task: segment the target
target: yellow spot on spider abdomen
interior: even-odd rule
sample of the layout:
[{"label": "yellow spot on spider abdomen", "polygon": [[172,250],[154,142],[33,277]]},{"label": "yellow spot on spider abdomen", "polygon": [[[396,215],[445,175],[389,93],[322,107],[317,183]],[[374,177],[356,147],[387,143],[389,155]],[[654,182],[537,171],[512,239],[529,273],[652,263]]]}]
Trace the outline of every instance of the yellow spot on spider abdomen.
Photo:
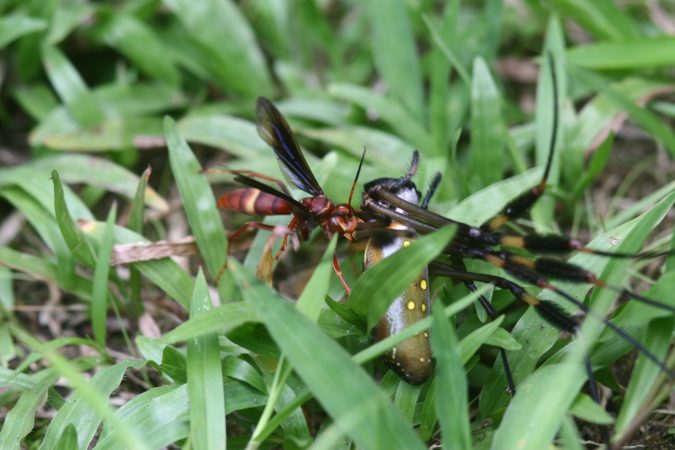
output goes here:
[{"label": "yellow spot on spider abdomen", "polygon": [[414,310],[416,305],[414,301],[409,301],[407,304],[407,308],[410,310]]},{"label": "yellow spot on spider abdomen", "polygon": [[422,302],[421,307],[422,312],[426,312],[427,308],[427,306],[424,302],[423,304]]},{"label": "yellow spot on spider abdomen", "polygon": [[406,240],[404,240],[402,245],[404,246],[402,247],[406,247],[410,246],[411,242],[412,241]]},{"label": "yellow spot on spider abdomen", "polygon": [[422,290],[426,290],[428,286],[428,285],[427,281],[423,279],[423,280],[420,281],[420,287]]}]

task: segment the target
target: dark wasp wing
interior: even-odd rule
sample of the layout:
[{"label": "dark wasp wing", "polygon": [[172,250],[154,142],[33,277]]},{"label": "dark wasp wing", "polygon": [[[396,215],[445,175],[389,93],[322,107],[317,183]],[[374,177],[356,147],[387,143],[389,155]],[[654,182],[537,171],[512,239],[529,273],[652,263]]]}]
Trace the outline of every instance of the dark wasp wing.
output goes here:
[{"label": "dark wasp wing", "polygon": [[286,120],[273,103],[265,97],[258,97],[256,104],[256,120],[258,133],[265,142],[272,147],[280,161],[283,172],[296,187],[313,196],[323,195],[323,191],[315,178],[304,157]]}]

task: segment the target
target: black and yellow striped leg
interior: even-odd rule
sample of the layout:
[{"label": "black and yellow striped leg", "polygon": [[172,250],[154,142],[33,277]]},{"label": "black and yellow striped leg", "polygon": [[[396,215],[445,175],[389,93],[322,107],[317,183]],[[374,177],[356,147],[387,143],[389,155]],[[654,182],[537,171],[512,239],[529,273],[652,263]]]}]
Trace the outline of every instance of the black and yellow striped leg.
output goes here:
[{"label": "black and yellow striped leg", "polygon": [[[507,380],[508,388],[511,395],[516,395],[516,389],[512,371],[507,357],[506,350],[500,347],[499,352],[502,362]],[[485,296],[480,295],[478,299],[479,302],[491,320],[495,320],[499,315],[490,302]],[[474,292],[478,289],[473,280],[463,279],[463,283],[469,291]],[[464,273],[468,273],[462,262],[460,261],[452,263],[453,266],[458,266],[456,269]],[[446,276],[451,277],[453,276],[446,273]]]},{"label": "black and yellow striped leg", "polygon": [[[662,361],[626,332],[603,317],[597,315],[585,304],[566,292],[551,284],[548,276],[539,272],[535,261],[505,252],[495,252],[483,249],[473,249],[465,248],[462,255],[467,258],[480,259],[498,267],[520,280],[548,290],[557,294],[580,309],[585,315],[591,315],[619,336],[634,346],[671,378],[675,379],[675,372]],[[530,294],[524,293],[521,298],[508,284],[500,285],[494,284],[500,287],[504,287],[511,290],[516,296],[538,308],[537,310],[549,322],[561,321],[562,329],[566,330],[564,322],[569,316],[562,311],[557,305],[538,299]],[[672,311],[672,306],[649,299],[648,304],[667,310]],[[574,281],[571,277],[564,280]],[[576,332],[576,325],[571,329]],[[549,319],[548,314],[553,314]],[[640,295],[637,299],[641,301]]]}]

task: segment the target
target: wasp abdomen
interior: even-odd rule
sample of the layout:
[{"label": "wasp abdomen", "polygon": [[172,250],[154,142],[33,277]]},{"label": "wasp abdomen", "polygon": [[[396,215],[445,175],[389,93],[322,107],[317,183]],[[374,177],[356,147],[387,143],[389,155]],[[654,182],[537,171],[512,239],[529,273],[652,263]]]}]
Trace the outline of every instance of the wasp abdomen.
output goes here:
[{"label": "wasp abdomen", "polygon": [[239,212],[251,215],[283,215],[292,213],[292,207],[289,202],[281,198],[254,188],[241,188],[226,193],[219,197],[217,203],[220,208],[235,212]]}]

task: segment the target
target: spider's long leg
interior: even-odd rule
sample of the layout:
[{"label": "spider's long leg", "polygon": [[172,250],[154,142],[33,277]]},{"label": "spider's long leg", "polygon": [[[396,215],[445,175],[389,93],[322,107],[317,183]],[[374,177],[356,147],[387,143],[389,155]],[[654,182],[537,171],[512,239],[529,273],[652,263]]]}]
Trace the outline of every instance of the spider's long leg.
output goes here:
[{"label": "spider's long leg", "polygon": [[[513,377],[513,373],[511,369],[505,349],[499,347],[499,351],[508,385],[509,391],[512,395],[516,395],[516,389]],[[495,320],[499,315],[490,302],[484,295],[480,295],[478,300],[490,319]],[[453,278],[452,271],[461,274],[470,274],[464,265],[462,261],[455,261],[449,266],[447,266],[447,270],[443,275]],[[464,277],[461,281],[462,281],[469,291],[474,292],[477,290],[477,286],[473,280]],[[434,263],[433,262],[429,270],[433,272],[432,268]]]},{"label": "spider's long leg", "polygon": [[[534,259],[504,251],[495,251],[484,249],[461,248],[456,246],[457,251],[466,257],[485,260],[489,263],[502,268],[518,278],[533,282],[543,288],[550,289],[549,285],[539,285],[538,283],[548,283],[548,278],[576,283],[586,283],[597,287],[611,290],[653,307],[675,314],[675,306],[652,299],[628,289],[611,285],[600,279],[592,272],[571,263],[551,258],[545,257]],[[529,279],[531,273],[540,277],[535,280]]]},{"label": "spider's long leg", "polygon": [[[675,378],[675,371],[666,366],[666,364],[622,329],[603,317],[597,315],[585,304],[566,292],[552,284],[547,276],[540,273],[532,266],[520,261],[520,256],[512,255],[505,252],[496,252],[483,249],[467,248],[461,250],[464,257],[483,260],[502,269],[511,275],[523,281],[555,293],[562,297],[588,315],[592,315],[615,333],[634,346],[671,378]],[[537,311],[550,322],[561,320],[560,324],[564,325],[565,316],[561,316],[562,310],[554,304],[547,306],[548,302],[538,299],[530,294],[524,293],[518,298],[537,307]],[[668,305],[653,300],[648,304],[669,310],[673,309]],[[554,314],[549,318],[547,314]]]}]

